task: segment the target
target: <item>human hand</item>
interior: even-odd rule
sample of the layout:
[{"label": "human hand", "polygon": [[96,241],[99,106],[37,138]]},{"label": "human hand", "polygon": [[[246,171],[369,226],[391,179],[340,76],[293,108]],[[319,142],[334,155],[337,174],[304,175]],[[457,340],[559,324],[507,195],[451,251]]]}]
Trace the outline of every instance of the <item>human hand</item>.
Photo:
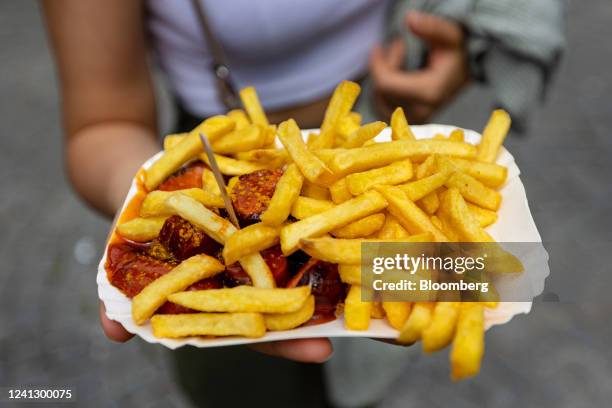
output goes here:
[{"label": "human hand", "polygon": [[374,91],[375,105],[379,113],[388,119],[397,105],[403,107],[409,120],[414,123],[424,123],[438,110],[448,103],[468,83],[469,77],[464,32],[459,24],[446,18],[414,11],[406,14],[406,25],[414,34],[428,43],[429,53],[425,67],[420,70],[407,72],[402,70],[405,52],[405,46],[402,39],[395,39],[385,48],[379,46],[375,47],[370,56],[370,68]]}]

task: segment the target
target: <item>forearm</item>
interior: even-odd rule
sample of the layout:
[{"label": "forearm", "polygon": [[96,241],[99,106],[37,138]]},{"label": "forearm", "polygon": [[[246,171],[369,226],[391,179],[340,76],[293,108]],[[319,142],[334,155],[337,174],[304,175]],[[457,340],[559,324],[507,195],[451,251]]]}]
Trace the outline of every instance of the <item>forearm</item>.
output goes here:
[{"label": "forearm", "polygon": [[65,152],[67,172],[73,186],[80,196],[93,207],[111,218],[120,207],[129,188],[131,180],[143,162],[159,150],[154,131],[148,127],[135,123],[118,121],[116,122],[105,122],[85,127],[69,137]]}]

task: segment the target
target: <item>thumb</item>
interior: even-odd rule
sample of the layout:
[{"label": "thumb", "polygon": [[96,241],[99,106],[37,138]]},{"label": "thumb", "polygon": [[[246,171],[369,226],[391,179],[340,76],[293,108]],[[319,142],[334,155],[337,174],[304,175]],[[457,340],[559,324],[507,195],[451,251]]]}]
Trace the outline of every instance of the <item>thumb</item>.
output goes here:
[{"label": "thumb", "polygon": [[409,29],[417,36],[433,45],[448,47],[458,47],[462,45],[463,37],[463,32],[461,26],[457,23],[451,20],[431,14],[414,11],[409,11],[406,16],[406,23]]}]

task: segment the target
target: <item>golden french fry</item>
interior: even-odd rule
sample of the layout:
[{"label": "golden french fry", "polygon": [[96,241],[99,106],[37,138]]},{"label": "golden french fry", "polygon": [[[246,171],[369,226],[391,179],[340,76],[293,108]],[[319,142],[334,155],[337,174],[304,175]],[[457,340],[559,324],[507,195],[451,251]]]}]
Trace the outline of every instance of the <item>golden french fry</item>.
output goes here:
[{"label": "golden french fry", "polygon": [[272,164],[278,167],[280,167],[288,161],[289,157],[286,150],[282,149],[270,148],[264,148],[262,149],[256,149],[248,151],[243,152],[239,152],[234,155],[235,158],[242,161],[248,161],[257,163],[259,162]]},{"label": "golden french fry", "polygon": [[437,164],[436,159],[438,155],[434,154],[429,156],[418,166],[417,171],[416,177],[417,175],[417,181],[428,176],[432,175],[435,171]]},{"label": "golden french fry", "polygon": [[276,137],[277,129],[276,125],[271,125],[267,126],[262,126],[262,131],[264,136],[265,144],[264,142],[264,147],[269,148],[275,148],[276,146]]},{"label": "golden french fry", "polygon": [[332,201],[316,199],[307,197],[299,196],[294,203],[291,211],[291,215],[295,218],[299,220],[310,217],[330,209],[334,207],[334,203]]},{"label": "golden french fry", "polygon": [[278,244],[279,240],[280,228],[266,225],[260,222],[260,223],[253,224],[235,232],[229,238],[225,243],[222,253],[226,265],[230,265],[236,262],[241,258],[250,254],[264,250]]},{"label": "golden french fry", "polygon": [[207,207],[212,208],[223,208],[224,206],[223,200],[221,196],[212,194],[208,191],[198,188],[194,188],[190,189],[187,189],[171,191],[162,191],[158,190],[148,193],[141,205],[140,214],[142,217],[165,216],[170,215],[172,211],[166,208],[165,202],[169,197],[181,194],[190,197]]},{"label": "golden french fry", "polygon": [[406,197],[402,190],[396,187],[388,186],[378,186],[376,189],[382,194],[389,204],[388,211],[397,218],[401,225],[411,234],[418,234],[428,232],[432,234],[436,242],[446,242],[448,239],[445,234],[432,223],[428,215],[413,202]]},{"label": "golden french fry", "polygon": [[506,181],[508,172],[507,168],[498,164],[457,158],[448,157],[440,158],[438,159],[444,163],[445,161],[452,164],[456,168],[480,181],[487,186],[493,188],[500,187]]},{"label": "golden french fry", "polygon": [[200,133],[204,133],[211,143],[233,129],[235,125],[234,121],[225,116],[214,116],[204,121],[194,129],[185,137],[181,138],[178,144],[167,150],[163,154],[150,168],[145,170],[145,186],[149,192],[165,180],[169,176],[190,160],[195,158],[204,150],[199,135]]},{"label": "golden french fry", "polygon": [[497,221],[498,217],[497,213],[493,211],[482,208],[476,205],[470,203],[466,203],[470,211],[474,217],[479,223],[482,228],[484,228],[495,223]]},{"label": "golden french fry", "polygon": [[397,330],[401,330],[408,318],[410,314],[412,305],[408,302],[397,302],[383,301],[382,306],[385,312],[388,321],[391,326]]},{"label": "golden french fry", "polygon": [[305,179],[302,186],[302,190],[301,195],[308,198],[323,200],[330,200],[330,195],[329,190],[325,187],[317,185]]},{"label": "golden french fry", "polygon": [[354,330],[368,330],[370,321],[372,304],[371,302],[365,302],[361,300],[361,287],[357,285],[352,285],[349,290],[348,294],[345,301],[344,315],[345,325],[347,329]]},{"label": "golden french fry", "polygon": [[211,146],[214,152],[218,154],[235,154],[239,152],[243,152],[262,147],[266,142],[265,138],[266,134],[262,131],[260,127],[256,125],[249,125],[248,127],[231,132],[216,140]]},{"label": "golden french fry", "polygon": [[[219,186],[215,179],[214,174],[210,169],[204,167],[202,174],[202,189],[208,192],[214,196],[218,196],[222,200]],[[204,206],[207,204],[203,202]]]},{"label": "golden french fry", "polygon": [[380,121],[370,123],[366,124],[360,127],[356,130],[348,135],[341,147],[348,148],[354,148],[363,146],[367,142],[374,139],[381,132],[386,128],[387,124]]},{"label": "golden french fry", "polygon": [[136,218],[121,224],[117,225],[117,231],[119,235],[127,239],[138,242],[148,242],[158,237],[160,231],[168,217],[166,216],[157,216],[159,217],[143,218]]},{"label": "golden french fry", "polygon": [[360,128],[359,123],[355,122],[350,114],[341,118],[338,123],[336,127],[336,131],[335,138],[334,142],[335,146],[342,146],[346,140],[348,136]]},{"label": "golden french fry", "polygon": [[378,233],[377,238],[384,241],[387,240],[393,241],[394,240],[400,240],[406,238],[411,235],[404,229],[396,218],[390,214],[386,215],[385,223]]},{"label": "golden french fry", "polygon": [[360,86],[356,83],[348,81],[343,81],[338,85],[333,94],[327,107],[321,127],[319,136],[315,140],[311,148],[315,149],[330,148],[334,146],[334,140],[336,128],[341,118],[349,114],[360,92]]},{"label": "golden french fry", "polygon": [[410,140],[414,141],[416,138],[413,133],[409,125],[402,108],[396,108],[391,117],[392,140]]},{"label": "golden french fry", "polygon": [[338,270],[341,281],[350,285],[361,285],[361,264],[338,264]]},{"label": "golden french fry", "polygon": [[288,166],[276,185],[275,191],[265,212],[261,215],[260,219],[264,224],[272,226],[279,226],[286,220],[290,213],[292,207],[294,203],[299,196],[302,185],[304,179],[296,164],[293,163]]},{"label": "golden french fry", "polygon": [[290,313],[266,314],[264,316],[265,324],[267,329],[273,331],[289,330],[297,327],[308,321],[313,316],[315,308],[315,299],[313,295],[310,295],[301,308],[294,312]]},{"label": "golden french fry", "polygon": [[300,130],[294,120],[291,119],[280,124],[279,129],[279,137],[289,154],[292,160],[296,163],[304,177],[315,184],[324,185],[330,185],[334,180],[334,175],[321,160],[314,155],[306,146],[301,136]]},{"label": "golden french fry", "polygon": [[[248,174],[258,170],[270,168],[275,168],[276,166],[260,162],[252,162],[239,160],[216,154],[214,156],[217,163],[222,174],[230,176],[234,176]],[[205,154],[200,155],[200,159],[209,165],[208,157]]]},{"label": "golden french fry", "polygon": [[401,189],[407,196],[410,200],[415,201],[422,199],[431,193],[435,193],[436,190],[444,185],[452,173],[452,169],[444,169],[427,177],[423,177],[416,181],[396,186]]},{"label": "golden french fry", "polygon": [[511,126],[511,119],[509,115],[506,111],[500,109],[492,112],[489,120],[483,132],[481,141],[478,148],[477,160],[493,163],[495,162],[500,148]]},{"label": "golden french fry", "polygon": [[331,198],[334,203],[339,204],[345,202],[353,197],[349,190],[346,178],[343,178],[339,180],[330,185],[329,190]]},{"label": "golden french fry", "polygon": [[301,239],[314,236],[319,236],[337,228],[341,227],[359,219],[380,211],[386,207],[387,203],[381,195],[374,191],[369,191],[358,197],[354,198],[326,211],[288,225],[284,226],[281,231],[281,244],[282,250],[285,255],[291,254],[297,249]]},{"label": "golden french fry", "polygon": [[[195,200],[187,196],[178,194],[170,197],[166,200],[166,206],[171,209],[173,213],[178,215],[200,228],[209,236],[216,241],[223,244],[236,232],[236,228],[227,220],[214,213]],[[250,277],[254,287],[263,288],[275,288],[275,280],[266,263],[258,252],[239,258],[239,262],[245,271]]]},{"label": "golden french fry", "polygon": [[454,129],[450,134],[448,137],[449,142],[450,141],[463,142],[465,141],[464,135],[464,131],[461,129]]},{"label": "golden french fry", "polygon": [[152,316],[151,324],[154,335],[159,338],[178,338],[192,336],[243,336],[253,338],[261,337],[265,335],[266,328],[263,316],[258,313],[194,313],[190,314],[158,315]]},{"label": "golden french fry", "polygon": [[331,231],[330,234],[338,238],[345,238],[349,239],[366,237],[375,233],[381,229],[385,222],[385,215],[381,213],[368,216],[337,229]]},{"label": "golden french fry", "polygon": [[456,188],[466,200],[485,208],[494,211],[498,210],[501,203],[501,194],[498,192],[489,188],[474,178],[462,172],[458,171],[451,175],[444,185],[449,188]]},{"label": "golden french fry", "polygon": [[264,126],[268,126],[269,124],[268,120],[262,107],[257,94],[254,87],[248,87],[243,89],[239,92],[242,103],[252,123],[257,125]]},{"label": "golden french fry", "polygon": [[410,344],[418,341],[421,337],[423,331],[428,327],[431,322],[434,303],[430,302],[416,302],[412,305],[412,309],[409,316],[401,330],[396,342],[402,344]]},{"label": "golden french fry", "polygon": [[372,301],[371,304],[372,304],[371,311],[371,318],[378,319],[383,319],[385,316],[385,310],[384,310],[380,301]]},{"label": "golden french fry", "polygon": [[457,232],[458,238],[467,242],[494,242],[493,238],[481,228],[479,223],[471,213],[459,191],[455,188],[451,188],[442,194],[441,199],[439,216],[443,223],[446,223]]},{"label": "golden french fry", "polygon": [[434,352],[442,349],[451,343],[459,314],[461,302],[454,302],[445,301],[441,302],[437,302],[434,308],[431,324],[422,332],[422,337],[423,351],[428,352]]},{"label": "golden french fry", "polygon": [[176,134],[171,134],[164,137],[163,146],[163,150],[168,150],[177,145],[182,139],[188,135],[188,133],[180,133]]},{"label": "golden french fry", "polygon": [[451,371],[451,376],[454,381],[460,380],[478,374],[484,352],[484,310],[482,304],[471,302],[461,304],[455,335],[450,355]]},{"label": "golden french fry", "polygon": [[192,284],[198,281],[212,276],[224,270],[224,266],[219,261],[212,257],[205,255],[195,255],[181,263],[169,272],[153,281],[132,299],[132,316],[135,323],[141,325],[147,321],[161,305],[165,303],[169,295],[183,290]]},{"label": "golden french fry", "polygon": [[427,140],[409,141],[402,140],[382,143],[378,143],[371,146],[349,149],[336,155],[330,165],[333,172],[340,176],[350,173],[368,170],[374,168],[381,167],[396,161],[408,159],[412,161],[419,161],[425,159],[428,155],[437,154],[453,156],[465,158],[473,158],[476,154],[476,147],[466,143],[431,140]]},{"label": "golden french fry", "polygon": [[411,161],[407,160],[395,162],[383,167],[363,172],[350,174],[346,176],[347,187],[352,195],[356,196],[361,194],[377,185],[394,185],[402,183],[412,178],[413,174]]},{"label": "golden french fry", "polygon": [[416,203],[422,209],[429,215],[435,214],[439,207],[439,200],[438,196],[436,192],[431,192]]},{"label": "golden french fry", "polygon": [[430,218],[431,222],[438,228],[444,232],[445,232],[443,228],[444,228],[442,222],[436,215],[431,215]]},{"label": "golden french fry", "polygon": [[235,129],[239,130],[247,127],[251,124],[245,112],[241,109],[235,109],[228,112],[227,115],[230,119],[234,120],[235,124],[236,124]]},{"label": "golden french fry", "polygon": [[245,285],[231,288],[211,289],[193,291],[193,290],[175,293],[168,296],[169,301],[188,308],[205,312],[248,312],[271,313],[291,313],[300,309],[310,295],[311,291],[310,286],[301,286],[293,288],[257,288]]},{"label": "golden french fry", "polygon": [[429,233],[423,233],[404,238],[391,240],[369,239],[341,239],[325,237],[319,238],[307,238],[301,239],[300,248],[305,252],[315,258],[332,263],[343,264],[361,264],[361,244],[369,242],[400,242],[404,243],[411,242],[431,242],[433,236]]}]

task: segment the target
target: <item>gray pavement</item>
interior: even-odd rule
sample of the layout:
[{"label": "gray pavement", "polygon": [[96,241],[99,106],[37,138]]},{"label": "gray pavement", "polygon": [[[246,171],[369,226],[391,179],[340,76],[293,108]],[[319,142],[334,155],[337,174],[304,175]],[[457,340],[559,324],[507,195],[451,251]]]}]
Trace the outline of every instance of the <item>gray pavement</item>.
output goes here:
[{"label": "gray pavement", "polygon": [[[612,329],[609,316],[612,304],[609,298],[612,244],[612,136],[612,41],[612,6],[609,0],[573,2],[569,12],[568,51],[545,107],[536,112],[530,137],[512,139],[508,144],[520,167],[534,217],[552,257],[548,291],[556,293],[562,302],[536,304],[532,313],[487,333],[487,351],[480,377],[455,385],[448,380],[447,353],[413,358],[391,388],[383,406],[530,407],[608,406],[612,397]],[[189,406],[171,377],[165,351],[137,340],[119,346],[104,339],[97,321],[96,266],[109,224],[78,201],[64,178],[58,105],[54,75],[36,3],[32,1],[0,1],[0,217],[0,386],[65,385],[75,388],[79,406],[95,407],[132,406]],[[479,129],[486,120],[492,100],[486,90],[474,88],[436,120]]]}]

